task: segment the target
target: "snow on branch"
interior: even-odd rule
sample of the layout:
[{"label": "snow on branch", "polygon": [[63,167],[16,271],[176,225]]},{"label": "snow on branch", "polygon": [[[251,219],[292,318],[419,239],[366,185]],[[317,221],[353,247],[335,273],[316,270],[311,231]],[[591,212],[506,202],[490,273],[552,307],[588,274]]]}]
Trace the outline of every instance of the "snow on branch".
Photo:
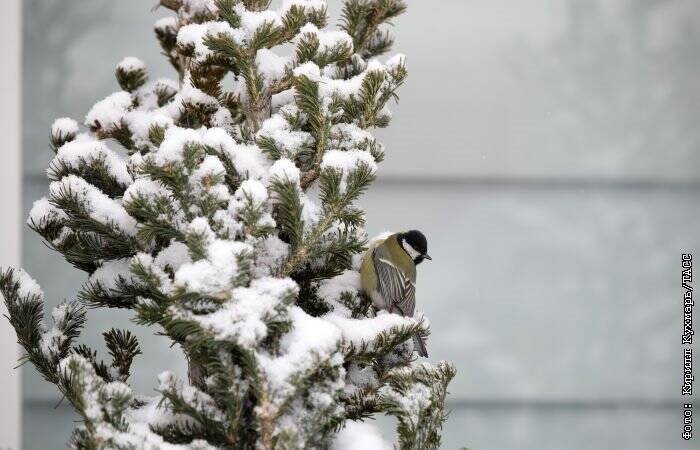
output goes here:
[{"label": "snow on branch", "polygon": [[[174,79],[150,79],[146,65],[136,57],[126,57],[114,66],[118,90],[93,105],[81,125],[69,118],[57,119],[51,127],[50,146],[54,154],[46,174],[51,181],[47,196],[33,204],[27,224],[73,266],[88,273],[75,301],[61,304],[52,312],[50,325],[43,324],[44,292],[24,270],[8,269],[0,274],[0,288],[26,360],[65,395],[83,419],[72,435],[73,448],[157,449],[292,448],[390,448],[374,429],[357,421],[382,413],[397,416],[400,448],[438,448],[447,385],[455,373],[451,365],[415,365],[412,337],[429,335],[428,319],[377,312],[360,286],[358,262],[368,243],[364,214],[357,201],[375,179],[386,151],[372,133],[392,120],[389,108],[406,76],[405,56],[398,55],[381,62],[376,57],[389,51],[393,41],[385,26],[406,9],[403,0],[345,0],[339,29],[327,28],[327,6],[324,0],[285,0],[274,10],[268,0],[159,0],[170,15],[157,21],[153,28],[164,55],[175,70]],[[142,354],[135,336],[127,330],[107,330],[103,335],[110,360],[101,360],[97,351],[76,342],[86,318],[85,307],[132,309],[136,325],[151,326],[183,352],[189,363],[188,374],[161,373],[156,395],[136,395],[128,385],[132,362]]]}]

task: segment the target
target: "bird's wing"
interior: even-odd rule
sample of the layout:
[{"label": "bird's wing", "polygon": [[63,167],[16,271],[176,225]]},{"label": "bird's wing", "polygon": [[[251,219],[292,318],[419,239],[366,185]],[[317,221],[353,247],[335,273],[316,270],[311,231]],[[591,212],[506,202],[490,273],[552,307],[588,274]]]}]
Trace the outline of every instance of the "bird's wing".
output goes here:
[{"label": "bird's wing", "polygon": [[383,249],[379,247],[373,251],[373,260],[377,275],[378,283],[377,289],[383,297],[389,312],[393,312],[394,307],[399,311],[401,315],[412,317],[414,313],[415,305],[415,284],[395,265],[391,262]]}]

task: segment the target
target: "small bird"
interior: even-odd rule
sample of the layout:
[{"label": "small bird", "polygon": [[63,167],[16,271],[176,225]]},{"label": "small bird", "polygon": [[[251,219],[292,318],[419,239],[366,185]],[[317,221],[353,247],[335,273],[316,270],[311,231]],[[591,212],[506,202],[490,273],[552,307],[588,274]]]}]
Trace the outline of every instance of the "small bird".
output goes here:
[{"label": "small bird", "polygon": [[[363,258],[360,270],[362,288],[371,299],[376,308],[410,317],[414,316],[415,299],[416,265],[420,264],[424,259],[432,260],[427,251],[427,241],[422,232],[415,230],[411,230],[403,233],[395,233],[382,240],[375,241],[366,252]],[[429,356],[423,340],[419,337],[414,335],[414,346],[419,355],[423,357]]]}]

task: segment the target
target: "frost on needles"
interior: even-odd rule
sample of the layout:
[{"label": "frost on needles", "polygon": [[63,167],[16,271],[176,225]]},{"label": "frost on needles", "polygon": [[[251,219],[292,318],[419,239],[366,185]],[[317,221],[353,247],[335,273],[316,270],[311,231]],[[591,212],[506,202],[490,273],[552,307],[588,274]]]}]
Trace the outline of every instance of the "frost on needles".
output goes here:
[{"label": "frost on needles", "polygon": [[[6,269],[0,278],[9,316],[25,355],[47,381],[54,383],[82,417],[70,443],[76,449],[227,449],[392,448],[366,420],[379,413],[396,417],[398,446],[404,449],[438,448],[447,386],[455,372],[450,363],[416,364],[410,336],[429,334],[427,320],[376,312],[359,288],[358,262],[368,242],[357,200],[373,181],[385,151],[369,130],[390,124],[389,104],[407,75],[404,56],[382,57],[393,45],[385,25],[405,10],[404,0],[345,0],[339,29],[326,29],[327,10],[323,0],[286,0],[275,10],[264,0],[160,0],[172,15],[155,23],[155,34],[177,78],[151,80],[142,61],[129,56],[115,66],[119,90],[94,104],[81,124],[63,117],[52,125],[50,146],[55,155],[46,172],[51,182],[47,196],[34,204],[27,222],[49,245],[89,276],[75,299],[54,308],[49,325],[43,321],[44,292],[23,269]],[[164,371],[157,380],[155,397],[134,393],[128,385],[132,361],[142,352],[130,331],[112,329],[104,332],[108,358],[77,342],[88,308],[130,308],[135,324],[153,327],[185,353],[190,367],[185,377]]]}]

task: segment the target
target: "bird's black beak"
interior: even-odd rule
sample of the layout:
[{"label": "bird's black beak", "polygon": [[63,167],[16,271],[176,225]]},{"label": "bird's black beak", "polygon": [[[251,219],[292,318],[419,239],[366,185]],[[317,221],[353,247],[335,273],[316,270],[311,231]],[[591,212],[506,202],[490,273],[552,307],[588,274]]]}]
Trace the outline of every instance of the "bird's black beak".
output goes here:
[{"label": "bird's black beak", "polygon": [[424,258],[428,260],[432,260],[432,256],[431,258],[427,253],[423,255]]}]

